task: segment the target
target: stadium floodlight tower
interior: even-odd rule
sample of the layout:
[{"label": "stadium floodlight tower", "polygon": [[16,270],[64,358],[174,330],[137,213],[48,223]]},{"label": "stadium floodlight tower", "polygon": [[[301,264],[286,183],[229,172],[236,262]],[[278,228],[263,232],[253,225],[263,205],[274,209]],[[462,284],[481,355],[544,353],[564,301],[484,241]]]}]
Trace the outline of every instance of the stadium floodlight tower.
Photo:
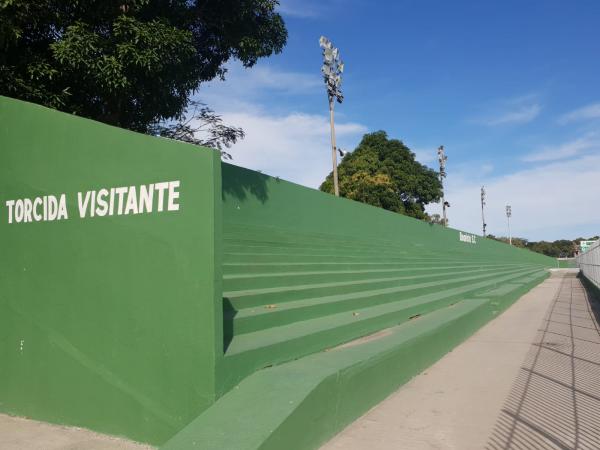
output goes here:
[{"label": "stadium floodlight tower", "polygon": [[484,207],[486,204],[485,200],[486,196],[485,186],[481,186],[481,205],[482,219],[482,223],[483,237],[486,237],[486,226],[484,211]]},{"label": "stadium floodlight tower", "polygon": [[510,219],[512,215],[512,210],[510,205],[506,205],[506,214],[508,227],[509,243],[511,245],[512,245],[512,241],[510,223]]},{"label": "stadium floodlight tower", "polygon": [[320,47],[322,48],[324,62],[321,69],[326,87],[329,101],[332,157],[333,171],[334,192],[336,196],[339,196],[339,190],[337,166],[337,151],[335,135],[334,118],[334,105],[336,100],[340,105],[343,101],[343,95],[341,91],[342,75],[344,68],[344,64],[340,58],[339,52],[338,48],[334,47],[330,40],[322,35],[319,40]]},{"label": "stadium floodlight tower", "polygon": [[443,145],[438,148],[439,173],[440,181],[442,188],[442,192],[443,222],[443,226],[447,227],[448,224],[446,208],[451,205],[445,200],[444,186],[443,181],[446,176],[446,162],[448,158],[445,154]]}]

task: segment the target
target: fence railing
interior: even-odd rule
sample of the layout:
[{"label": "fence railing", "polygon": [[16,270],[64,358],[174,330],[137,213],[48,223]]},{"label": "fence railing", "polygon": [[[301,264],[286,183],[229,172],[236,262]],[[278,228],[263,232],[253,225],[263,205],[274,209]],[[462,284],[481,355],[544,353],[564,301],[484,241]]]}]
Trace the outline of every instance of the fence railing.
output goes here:
[{"label": "fence railing", "polygon": [[591,246],[590,249],[576,257],[577,264],[584,276],[598,287],[600,288],[600,240]]}]

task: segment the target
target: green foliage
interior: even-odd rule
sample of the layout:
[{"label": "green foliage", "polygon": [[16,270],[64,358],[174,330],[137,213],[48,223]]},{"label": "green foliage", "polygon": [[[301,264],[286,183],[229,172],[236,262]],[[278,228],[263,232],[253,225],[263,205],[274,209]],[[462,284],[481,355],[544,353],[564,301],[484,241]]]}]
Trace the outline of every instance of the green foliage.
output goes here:
[{"label": "green foliage", "polygon": [[573,241],[567,240],[556,240],[558,241],[548,242],[544,241],[527,243],[527,247],[534,251],[553,257],[567,257],[574,256],[574,254],[577,249],[577,245]]},{"label": "green foliage", "polygon": [[[339,188],[341,196],[399,213],[421,219],[428,219],[423,207],[428,203],[438,201],[441,197],[442,191],[437,172],[415,161],[415,154],[398,139],[389,139],[383,130],[365,135],[356,149],[345,157],[338,167]],[[319,188],[323,191],[333,193],[333,178],[331,172]]]},{"label": "green foliage", "polygon": [[[444,220],[441,216],[440,214],[433,214],[428,216],[428,222],[432,224],[443,225],[444,225]],[[448,222],[448,219],[446,219],[446,222]]]},{"label": "green foliage", "polygon": [[[585,240],[597,240],[598,236],[587,239],[579,238],[572,240],[558,240],[551,242],[547,241],[531,242],[526,239],[512,237],[512,244],[517,247],[526,248],[536,252],[541,253],[547,256],[558,258],[559,257],[573,257],[578,250],[580,241]],[[497,237],[493,235],[486,236],[491,239],[507,243],[510,241],[507,237]]]},{"label": "green foliage", "polygon": [[224,64],[231,58],[238,58],[247,68],[256,63],[257,59],[282,50],[288,37],[283,20],[275,10],[278,0],[73,0],[0,0],[0,94],[29,101],[137,131],[146,132],[155,123],[171,119],[179,120],[186,109],[190,96],[202,82],[225,75]]},{"label": "green foliage", "polygon": [[245,137],[244,131],[240,128],[224,124],[221,117],[208,107],[202,103],[192,100],[189,105],[193,108],[193,112],[186,108],[185,118],[175,123],[157,123],[149,129],[150,134],[164,137],[185,142],[196,145],[214,148],[220,151],[222,158],[232,160],[231,156],[225,149],[229,148],[239,140]]}]

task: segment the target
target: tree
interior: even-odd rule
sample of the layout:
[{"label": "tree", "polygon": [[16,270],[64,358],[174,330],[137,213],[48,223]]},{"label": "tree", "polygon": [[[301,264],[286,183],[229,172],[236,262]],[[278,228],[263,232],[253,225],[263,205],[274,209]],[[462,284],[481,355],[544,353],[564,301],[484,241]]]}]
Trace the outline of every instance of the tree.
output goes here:
[{"label": "tree", "polygon": [[254,65],[258,59],[281,51],[287,39],[287,32],[282,18],[275,10],[277,0],[12,0],[0,0],[0,94],[29,101],[140,132],[149,132],[154,125],[170,120],[181,120],[192,95],[201,83],[226,74],[224,64],[231,58],[239,59],[246,68]]},{"label": "tree", "polygon": [[[536,242],[521,238],[513,237],[512,240],[513,246],[525,248],[535,252],[544,254],[544,255],[557,258],[560,257],[573,257],[579,249],[579,244],[581,240],[587,240],[582,238],[578,238],[572,241],[570,240],[557,240],[552,242],[546,241],[540,241]],[[487,237],[494,240],[509,244],[509,238],[501,236],[497,237],[491,234],[490,233]],[[599,238],[597,237],[586,239],[589,240],[595,240]]]},{"label": "tree", "polygon": [[428,222],[432,224],[442,225],[446,225],[447,227],[447,224],[444,224],[444,219],[440,216],[441,215],[436,213],[428,216]]},{"label": "tree", "polygon": [[577,247],[573,241],[567,240],[558,240],[551,242],[544,241],[536,242],[530,242],[527,247],[536,252],[545,254],[545,255],[553,257],[568,257],[573,256]]},{"label": "tree", "polygon": [[239,140],[245,137],[244,131],[240,128],[224,124],[221,117],[208,107],[200,102],[192,100],[189,105],[195,109],[189,114],[189,108],[186,109],[185,117],[175,123],[171,122],[163,122],[150,126],[149,133],[151,134],[181,141],[201,146],[214,148],[220,151],[223,159],[232,159],[231,155],[224,149],[229,148]]},{"label": "tree", "polygon": [[[341,196],[399,213],[422,219],[428,219],[423,207],[428,203],[437,201],[441,198],[442,188],[437,172],[415,161],[415,154],[399,140],[389,139],[384,130],[364,135],[356,150],[344,157],[338,168],[340,193]],[[319,188],[323,191],[333,193],[333,182],[331,172]]]}]

